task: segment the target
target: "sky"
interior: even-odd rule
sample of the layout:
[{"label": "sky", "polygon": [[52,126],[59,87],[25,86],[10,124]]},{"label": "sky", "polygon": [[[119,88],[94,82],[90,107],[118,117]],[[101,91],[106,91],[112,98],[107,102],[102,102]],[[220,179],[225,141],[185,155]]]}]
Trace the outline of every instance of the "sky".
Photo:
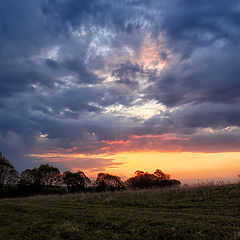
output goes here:
[{"label": "sky", "polygon": [[10,0],[0,2],[0,150],[19,171],[38,166],[42,163],[50,163],[62,170],[83,171],[89,176],[95,176],[100,172],[108,172],[126,178],[133,175],[136,170],[140,170],[152,172],[158,168],[179,179],[231,178],[240,173],[240,44],[240,2],[236,0],[220,0],[216,1],[202,0],[195,1],[189,0],[117,0]]}]

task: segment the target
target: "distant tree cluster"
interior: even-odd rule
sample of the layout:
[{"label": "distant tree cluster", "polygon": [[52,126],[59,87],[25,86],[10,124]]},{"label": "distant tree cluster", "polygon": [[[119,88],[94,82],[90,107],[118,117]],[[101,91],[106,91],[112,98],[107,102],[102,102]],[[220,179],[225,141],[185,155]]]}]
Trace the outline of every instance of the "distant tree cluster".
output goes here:
[{"label": "distant tree cluster", "polygon": [[130,178],[126,181],[126,185],[136,189],[151,188],[163,187],[174,186],[180,185],[182,183],[179,181],[174,179],[170,179],[170,175],[166,174],[160,170],[158,169],[153,173],[155,174],[151,174],[147,172],[139,171],[139,170],[135,172],[135,176],[131,178]]},{"label": "distant tree cluster", "polygon": [[154,188],[175,186],[179,186],[181,182],[174,179],[170,179],[170,176],[158,169],[152,174],[137,170],[134,176],[123,182],[120,177],[106,173],[99,173],[95,181],[92,181],[81,171],[76,172],[66,171],[61,175],[59,168],[46,164],[41,164],[38,168],[28,169],[24,170],[20,175],[15,169],[13,165],[0,153],[0,197],[5,197],[28,196],[38,194],[53,194],[76,193],[90,191],[88,192],[116,191],[125,190],[126,188],[135,189]]}]

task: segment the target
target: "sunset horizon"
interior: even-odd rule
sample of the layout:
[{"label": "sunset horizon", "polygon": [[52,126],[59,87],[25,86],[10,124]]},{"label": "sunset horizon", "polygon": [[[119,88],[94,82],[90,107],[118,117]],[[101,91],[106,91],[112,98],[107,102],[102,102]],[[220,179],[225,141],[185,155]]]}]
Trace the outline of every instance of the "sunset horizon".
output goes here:
[{"label": "sunset horizon", "polygon": [[[30,155],[37,158],[46,159],[44,163],[48,163],[58,167],[63,171],[71,171],[75,172],[79,171],[83,171],[93,180],[96,178],[98,173],[104,172],[119,176],[123,181],[135,175],[136,170],[140,170],[146,172],[153,173],[156,169],[160,169],[164,172],[170,174],[171,178],[179,179],[184,184],[207,184],[211,182],[219,183],[222,182],[229,183],[238,181],[239,176],[239,172],[238,168],[239,164],[238,156],[239,152],[221,153],[200,153],[178,152],[158,152],[154,151],[148,152],[143,152],[140,151],[136,152],[123,152],[112,155],[106,154],[93,155],[75,154],[56,154]],[[78,165],[84,165],[86,161],[91,161],[97,158],[107,161],[112,161],[112,166],[105,169],[100,167],[95,169],[90,169],[82,167],[78,167]],[[144,160],[148,160],[148,166],[145,165]],[[205,161],[212,161],[209,163],[205,163]],[[196,161],[193,159],[199,159]]]}]

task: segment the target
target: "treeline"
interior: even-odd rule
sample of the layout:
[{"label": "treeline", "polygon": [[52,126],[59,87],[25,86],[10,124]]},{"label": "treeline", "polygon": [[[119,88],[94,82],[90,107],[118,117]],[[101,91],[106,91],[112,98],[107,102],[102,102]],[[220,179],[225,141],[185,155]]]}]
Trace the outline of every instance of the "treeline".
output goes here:
[{"label": "treeline", "polygon": [[66,171],[61,175],[59,168],[45,164],[41,164],[38,168],[28,169],[25,170],[20,174],[16,171],[13,165],[0,153],[0,197],[6,197],[29,196],[39,194],[43,195],[46,194],[60,194],[71,193],[88,192],[117,191],[124,190],[127,188],[134,189],[154,188],[176,186],[181,185],[181,182],[174,179],[170,179],[170,176],[158,169],[153,174],[141,171],[136,171],[134,176],[123,182],[120,177],[106,173],[98,173],[96,180],[92,181],[81,171],[76,172]]}]

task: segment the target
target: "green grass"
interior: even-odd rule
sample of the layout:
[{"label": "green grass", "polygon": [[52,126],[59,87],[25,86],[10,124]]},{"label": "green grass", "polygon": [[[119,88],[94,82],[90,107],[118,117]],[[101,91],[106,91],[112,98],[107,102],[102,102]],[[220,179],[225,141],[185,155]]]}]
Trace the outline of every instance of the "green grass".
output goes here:
[{"label": "green grass", "polygon": [[82,239],[86,240],[91,239],[145,239],[200,239],[204,240],[215,239],[240,239],[240,185],[235,184],[226,186],[213,186],[194,188],[164,189],[154,190],[131,191],[108,193],[93,193],[72,195],[56,196],[41,196],[28,198],[6,199],[0,200],[0,240],[6,240],[16,239],[17,240],[32,239],[36,240],[40,239],[44,240],[71,239]]}]

